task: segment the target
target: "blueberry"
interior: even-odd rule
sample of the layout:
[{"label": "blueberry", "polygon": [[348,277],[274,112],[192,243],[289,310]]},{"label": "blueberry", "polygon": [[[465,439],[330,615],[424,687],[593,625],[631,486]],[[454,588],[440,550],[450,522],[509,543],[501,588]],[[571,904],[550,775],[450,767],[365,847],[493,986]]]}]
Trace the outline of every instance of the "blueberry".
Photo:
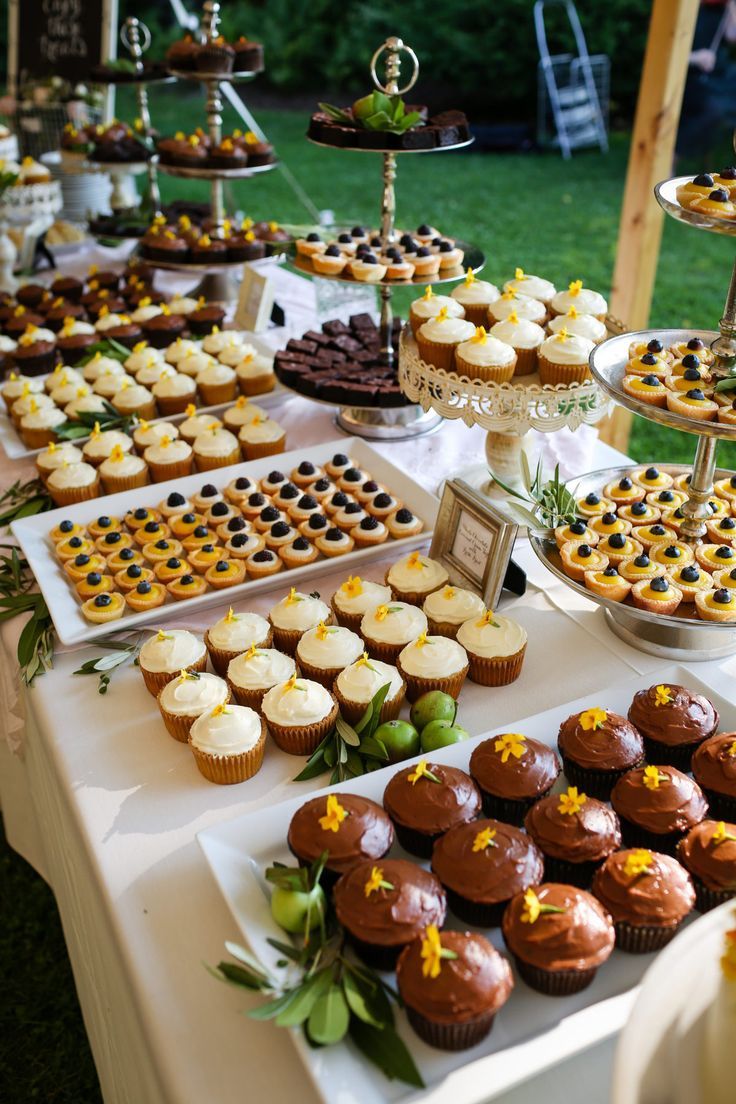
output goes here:
[{"label": "blueberry", "polygon": [[271,536],[275,538],[281,538],[288,535],[290,531],[290,527],[285,521],[278,521],[272,525],[270,531]]},{"label": "blueberry", "polygon": [[325,256],[338,257],[342,255],[338,246],[334,244],[330,244],[325,251]]},{"label": "blueberry", "polygon": [[260,563],[264,562],[271,562],[275,558],[273,553],[266,549],[253,553],[252,560]]},{"label": "blueberry", "polygon": [[378,528],[379,523],[377,519],[371,516],[366,516],[360,523],[359,528],[363,531],[372,531]]},{"label": "blueberry", "polygon": [[167,568],[174,570],[178,569],[181,565],[181,561],[175,557],[167,559],[166,564]]},{"label": "blueberry", "polygon": [[380,236],[374,235],[370,240],[370,246],[376,249],[380,249],[382,245],[382,240]]},{"label": "blueberry", "polygon": [[303,537],[301,536],[296,538],[292,544],[292,549],[299,551],[304,551],[310,549],[310,543]]},{"label": "blueberry", "polygon": [[586,505],[593,506],[600,504],[600,497],[592,491],[586,497],[584,501]]},{"label": "blueberry", "polygon": [[59,528],[60,532],[65,533],[73,532],[74,524],[71,520],[65,519],[60,523]]},{"label": "blueberry", "polygon": [[83,547],[83,543],[82,539],[78,536],[74,536],[69,539],[69,548],[78,548]]},{"label": "blueberry", "polygon": [[624,548],[626,544],[626,536],[622,533],[616,533],[611,535],[608,541],[610,547],[617,550]]},{"label": "blueberry", "polygon": [[736,475],[732,476],[729,482],[732,489],[736,489]]},{"label": "blueberry", "polygon": [[363,263],[371,265],[377,264],[378,261],[375,255],[371,253],[365,253],[362,258]]},{"label": "blueberry", "polygon": [[439,246],[439,252],[446,253],[452,251],[453,247],[451,243],[443,239]]},{"label": "blueberry", "polygon": [[714,554],[717,558],[722,559],[729,559],[733,558],[734,554],[734,550],[729,546],[723,545],[718,547],[718,548]]},{"label": "blueberry", "polygon": [[371,250],[369,244],[364,242],[359,244],[356,251],[356,257],[360,259],[364,259],[366,255],[370,254]]},{"label": "blueberry", "polygon": [[238,490],[246,490],[252,486],[252,481],[247,477],[238,477],[235,482],[235,488]]},{"label": "blueberry", "polygon": [[731,600],[731,592],[726,588],[719,588],[714,592],[713,599],[716,603],[727,605]]},{"label": "blueberry", "polygon": [[201,551],[209,555],[211,553],[214,551],[214,546],[210,543],[209,543],[202,546]]},{"label": "blueberry", "polygon": [[310,232],[307,236],[306,240],[310,242],[317,242],[321,241],[320,235],[315,232]]},{"label": "blueberry", "polygon": [[736,520],[731,517],[726,517],[721,520],[719,524],[719,529],[724,530],[731,530],[736,528]]},{"label": "blueberry", "polygon": [[378,483],[374,480],[368,480],[363,484],[362,491],[372,494],[376,493],[379,489]]},{"label": "blueberry", "polygon": [[419,248],[419,246],[417,242],[409,236],[405,236],[409,238],[405,245],[402,238],[402,243],[403,247],[407,253],[411,253],[416,254]]},{"label": "blueberry", "polygon": [[121,561],[126,561],[131,560],[135,557],[135,553],[133,549],[129,547],[127,547],[120,550],[119,557]]},{"label": "blueberry", "polygon": [[701,401],[705,400],[705,396],[703,391],[699,388],[694,388],[686,391],[686,397],[693,400]]},{"label": "blueberry", "polygon": [[615,567],[609,566],[603,571],[603,575],[607,577],[617,577],[618,573]]},{"label": "blueberry", "polygon": [[137,508],[134,512],[134,518],[141,521],[148,517],[148,510],[144,508]]},{"label": "blueberry", "polygon": [[228,571],[229,567],[229,562],[226,560],[221,560],[216,564],[215,569],[218,573],[222,573]]},{"label": "blueberry", "polygon": [[310,510],[315,509],[318,505],[317,501],[309,494],[305,494],[298,500],[297,507],[301,510]]},{"label": "blueberry", "polygon": [[201,488],[200,495],[202,497],[215,497],[219,494],[215,486],[211,484],[206,484]]},{"label": "blueberry", "polygon": [[[402,508],[397,511],[395,518],[399,524],[410,524],[414,520],[414,516],[408,508]],[[584,526],[583,526],[582,532],[586,531]]]},{"label": "blueberry", "polygon": [[648,386],[653,387],[661,386],[661,381],[654,375],[649,374],[644,376],[642,382]]},{"label": "blueberry", "polygon": [[279,520],[280,514],[279,510],[274,505],[271,505],[264,507],[259,516],[261,521],[271,523]]},{"label": "blueberry", "polygon": [[177,492],[172,492],[167,498],[166,502],[169,507],[178,507],[184,505],[186,501],[183,495]]},{"label": "blueberry", "polygon": [[195,528],[193,535],[198,539],[201,539],[209,535],[209,531],[206,525],[200,525]]},{"label": "blueberry", "polygon": [[663,554],[666,558],[671,559],[679,559],[682,555],[682,550],[675,545],[668,545],[664,550]]},{"label": "blueberry", "polygon": [[160,526],[158,522],[154,520],[148,521],[144,527],[144,533],[155,533],[160,530]]},{"label": "blueberry", "polygon": [[269,473],[267,477],[267,481],[272,484],[280,484],[285,482],[286,478],[283,473],[277,470],[274,470]]},{"label": "blueberry", "polygon": [[349,464],[349,459],[347,455],[339,453],[335,453],[333,457],[331,462],[332,466],[337,467],[347,467]]},{"label": "blueberry", "polygon": [[332,542],[336,542],[342,540],[343,535],[340,529],[335,527],[331,527],[325,535],[325,539]]},{"label": "blueberry", "polygon": [[692,183],[700,187],[713,187],[714,182],[712,175],[708,173],[703,173],[698,175],[693,179]]},{"label": "blueberry", "polygon": [[652,526],[650,531],[652,535],[658,536],[666,536],[666,529],[662,525],[656,524]]},{"label": "blueberry", "polygon": [[239,516],[237,516],[230,519],[227,523],[226,528],[229,533],[237,533],[246,527],[245,519]]},{"label": "blueberry", "polygon": [[569,531],[573,534],[582,536],[585,532],[587,527],[583,521],[576,521],[571,523],[569,527]]},{"label": "blueberry", "polygon": [[660,492],[657,499],[658,502],[667,503],[674,501],[674,494],[671,490],[667,489]]},{"label": "blueberry", "polygon": [[635,516],[639,516],[646,515],[647,511],[647,507],[646,503],[642,502],[637,502],[632,505],[631,509],[631,513]]},{"label": "blueberry", "polygon": [[608,526],[615,524],[617,519],[615,513],[610,512],[606,512],[601,519],[602,523]]},{"label": "blueberry", "polygon": [[704,342],[699,337],[694,337],[688,340],[686,347],[691,350],[704,350],[705,346]]},{"label": "blueberry", "polygon": [[121,532],[115,531],[105,535],[104,540],[105,545],[114,545],[120,542],[122,538]]},{"label": "blueberry", "polygon": [[342,233],[338,236],[337,241],[342,244],[351,244],[352,240],[350,235],[346,233]]},{"label": "blueberry", "polygon": [[685,515],[681,507],[678,507],[674,512],[674,517],[679,520],[684,519]]},{"label": "blueberry", "polygon": [[382,492],[375,496],[374,503],[375,508],[384,509],[390,506],[392,502],[391,496],[386,493]]},{"label": "blueberry", "polygon": [[227,503],[220,501],[211,506],[211,513],[212,517],[222,517],[227,516],[230,512],[230,508]]},{"label": "blueberry", "polygon": [[709,193],[708,199],[715,202],[725,203],[729,201],[729,193],[726,189],[718,188]]},{"label": "blueberry", "polygon": [[419,257],[424,257],[431,256],[431,252],[429,248],[425,246],[423,246],[417,249],[416,254]]},{"label": "blueberry", "polygon": [[693,583],[697,582],[700,577],[700,571],[693,565],[688,565],[681,570],[680,577],[684,582]]},{"label": "blueberry", "polygon": [[189,512],[181,515],[181,520],[184,524],[189,525],[196,523],[196,514]]},{"label": "blueberry", "polygon": [[650,353],[645,353],[641,358],[641,363],[650,366],[657,364],[657,357]]},{"label": "blueberry", "polygon": [[648,467],[645,472],[645,478],[651,481],[658,479],[660,474],[658,469],[655,467]]},{"label": "blueberry", "polygon": [[635,558],[634,562],[635,566],[641,568],[645,568],[649,567],[651,562],[649,556],[645,554],[641,554]]},{"label": "blueberry", "polygon": [[421,224],[417,229],[416,233],[419,236],[425,237],[431,235],[431,228],[426,224]]},{"label": "blueberry", "polygon": [[365,229],[361,225],[357,225],[352,228],[351,233],[351,237],[365,237],[366,233]]},{"label": "blueberry", "polygon": [[664,347],[662,341],[656,338],[652,338],[647,345],[647,350],[652,353],[661,353]]},{"label": "blueberry", "polygon": [[683,378],[689,382],[696,382],[701,380],[701,374],[699,370],[694,368],[687,368],[683,374]]},{"label": "blueberry", "polygon": [[142,574],[142,569],[140,565],[136,564],[133,564],[128,567],[126,571],[126,575],[128,578],[135,579],[139,578]]},{"label": "blueberry", "polygon": [[317,492],[321,493],[329,490],[330,486],[330,481],[327,477],[322,477],[314,483],[313,488]]},{"label": "blueberry", "polygon": [[349,501],[346,494],[342,491],[338,491],[331,497],[331,505],[337,508],[344,507]]},{"label": "blueberry", "polygon": [[282,485],[279,491],[279,498],[287,500],[292,500],[300,496],[300,491],[295,485],[289,482]]},{"label": "blueberry", "polygon": [[97,572],[90,572],[86,577],[86,582],[90,585],[95,586],[100,584],[101,580],[101,574]]},{"label": "blueberry", "polygon": [[74,565],[77,567],[82,567],[90,562],[90,557],[86,554],[82,553],[77,555],[74,559]]},{"label": "blueberry", "polygon": [[263,506],[266,501],[265,496],[259,492],[255,492],[249,496],[248,501],[248,505],[252,507],[256,507]]},{"label": "blueberry", "polygon": [[151,589],[151,584],[147,581],[143,580],[137,584],[136,588],[136,592],[140,594],[146,594],[150,593]]},{"label": "blueberry", "polygon": [[98,608],[104,608],[109,606],[113,603],[110,594],[104,593],[97,595],[94,599],[94,606]]},{"label": "blueberry", "polygon": [[402,259],[402,255],[399,249],[392,247],[386,251],[386,255],[389,259],[398,263],[401,263]]},{"label": "blueberry", "polygon": [[735,583],[736,581],[736,568],[733,568],[729,574],[729,578],[734,580]]},{"label": "blueberry", "polygon": [[722,179],[736,180],[736,167],[731,166],[721,170],[718,174]]},{"label": "blueberry", "polygon": [[344,508],[344,513],[351,516],[358,513],[362,513],[362,507],[359,503],[355,502],[349,502]]},{"label": "blueberry", "polygon": [[193,585],[194,581],[194,577],[190,574],[184,574],[178,581],[180,586],[189,586]]},{"label": "blueberry", "polygon": [[413,240],[410,234],[404,233],[399,240],[399,245],[406,249],[410,248],[411,245],[413,245]]},{"label": "blueberry", "polygon": [[242,533],[237,533],[231,538],[230,543],[231,547],[237,549],[244,547],[249,539],[249,535]]},{"label": "blueberry", "polygon": [[579,558],[589,558],[592,554],[592,550],[590,546],[586,544],[583,544],[578,547],[577,551]]},{"label": "blueberry", "polygon": [[700,369],[700,358],[693,353],[688,353],[682,359],[682,364],[685,369],[691,368],[692,369]]},{"label": "blueberry", "polygon": [[320,530],[326,528],[328,524],[327,519],[321,514],[316,513],[311,515],[306,526],[311,530]]},{"label": "blueberry", "polygon": [[658,593],[666,593],[669,588],[669,581],[663,576],[657,576],[651,582],[651,589]]},{"label": "blueberry", "polygon": [[109,528],[112,526],[112,522],[111,518],[105,515],[101,515],[97,520],[98,527],[103,528]]}]

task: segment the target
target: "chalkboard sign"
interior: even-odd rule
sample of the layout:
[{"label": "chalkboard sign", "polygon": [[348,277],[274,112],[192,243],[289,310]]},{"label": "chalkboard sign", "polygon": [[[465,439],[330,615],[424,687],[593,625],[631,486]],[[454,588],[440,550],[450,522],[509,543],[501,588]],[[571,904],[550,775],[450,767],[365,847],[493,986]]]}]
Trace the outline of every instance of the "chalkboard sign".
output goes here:
[{"label": "chalkboard sign", "polygon": [[9,0],[8,65],[9,88],[14,91],[25,81],[55,76],[74,82],[86,80],[91,68],[113,55],[117,24],[117,0]]}]

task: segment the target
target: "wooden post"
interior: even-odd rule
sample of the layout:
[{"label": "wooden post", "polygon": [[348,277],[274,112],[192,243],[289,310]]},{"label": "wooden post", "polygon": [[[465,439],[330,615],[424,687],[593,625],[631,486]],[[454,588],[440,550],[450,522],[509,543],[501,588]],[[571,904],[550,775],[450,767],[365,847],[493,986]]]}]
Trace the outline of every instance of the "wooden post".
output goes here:
[{"label": "wooden post", "polygon": [[[680,112],[699,4],[699,0],[654,0],[632,137],[620,224],[610,306],[611,313],[632,329],[644,328],[648,322],[659,255],[664,214],[653,196],[654,184],[671,175]],[[601,426],[600,437],[609,444],[626,453],[633,414],[619,406]]]}]

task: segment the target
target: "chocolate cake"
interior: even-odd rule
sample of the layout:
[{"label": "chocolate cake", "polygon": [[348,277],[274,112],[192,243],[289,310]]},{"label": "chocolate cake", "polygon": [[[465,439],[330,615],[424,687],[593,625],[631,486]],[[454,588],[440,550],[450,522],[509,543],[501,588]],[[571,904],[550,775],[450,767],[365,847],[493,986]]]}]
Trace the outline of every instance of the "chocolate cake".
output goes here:
[{"label": "chocolate cake", "polygon": [[317,142],[341,148],[405,150],[427,150],[441,148],[469,141],[471,136],[466,116],[460,111],[452,110],[429,116],[426,106],[406,104],[406,113],[419,112],[423,123],[400,134],[367,129],[357,123],[353,126],[337,121],[328,112],[317,112],[311,116],[307,137]]}]

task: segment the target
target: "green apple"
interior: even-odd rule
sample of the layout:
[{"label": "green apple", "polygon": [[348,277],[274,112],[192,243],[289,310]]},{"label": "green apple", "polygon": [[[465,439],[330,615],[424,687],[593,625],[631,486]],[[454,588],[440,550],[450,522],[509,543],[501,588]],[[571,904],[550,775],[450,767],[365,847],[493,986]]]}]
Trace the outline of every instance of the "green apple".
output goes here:
[{"label": "green apple", "polygon": [[374,733],[374,737],[383,743],[388,753],[390,762],[398,762],[418,754],[420,747],[419,733],[412,723],[401,720],[391,720],[380,725]]},{"label": "green apple", "polygon": [[470,734],[461,726],[452,724],[448,721],[440,718],[432,721],[422,729],[420,740],[422,752],[432,752],[444,747],[470,738]]},{"label": "green apple", "polygon": [[429,723],[439,720],[446,721],[453,725],[457,711],[457,703],[451,695],[435,689],[420,696],[411,707],[410,715],[412,724],[421,732]]},{"label": "green apple", "polygon": [[[326,903],[324,893],[320,885],[317,885],[309,892],[279,887],[274,888],[270,901],[271,912],[274,920],[285,931],[296,934],[311,930],[319,925],[321,917],[325,914]],[[307,930],[307,919],[309,913],[309,924]]]}]

